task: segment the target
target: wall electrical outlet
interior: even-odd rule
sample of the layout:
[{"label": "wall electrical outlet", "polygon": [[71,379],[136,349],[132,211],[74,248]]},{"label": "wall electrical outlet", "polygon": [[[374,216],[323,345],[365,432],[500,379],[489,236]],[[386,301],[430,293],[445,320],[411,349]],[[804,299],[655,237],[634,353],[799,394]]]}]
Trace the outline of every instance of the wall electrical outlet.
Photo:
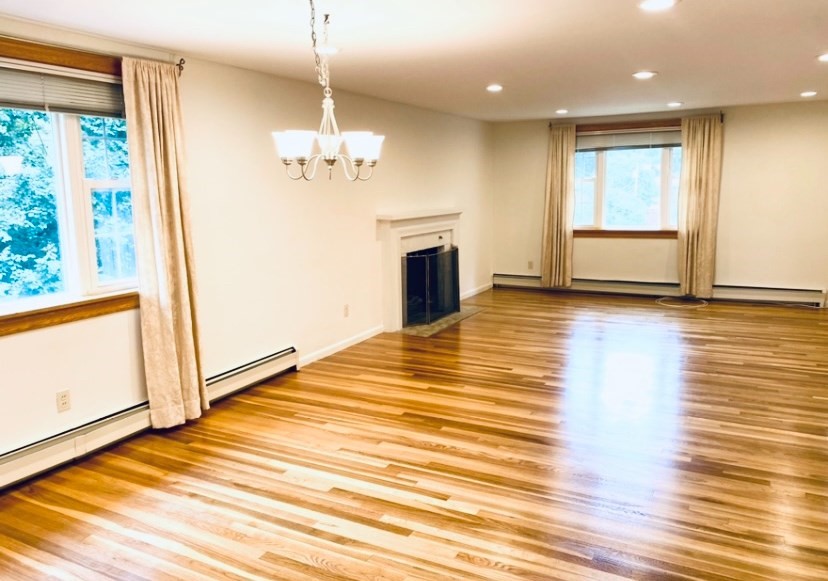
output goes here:
[{"label": "wall electrical outlet", "polygon": [[534,268],[534,262],[531,260],[529,260],[528,263],[528,268],[529,270],[533,270]]},{"label": "wall electrical outlet", "polygon": [[349,317],[349,305],[345,303],[343,311],[344,315],[345,318]]},{"label": "wall electrical outlet", "polygon": [[70,410],[71,406],[71,399],[69,390],[64,390],[56,393],[56,406],[58,412],[64,412]]}]

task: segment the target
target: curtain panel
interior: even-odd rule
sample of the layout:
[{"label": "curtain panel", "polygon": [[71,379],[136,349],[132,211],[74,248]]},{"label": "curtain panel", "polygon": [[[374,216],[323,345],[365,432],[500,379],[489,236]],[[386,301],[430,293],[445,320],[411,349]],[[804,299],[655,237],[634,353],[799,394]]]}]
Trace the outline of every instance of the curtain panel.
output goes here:
[{"label": "curtain panel", "polygon": [[550,127],[543,234],[542,243],[541,286],[547,288],[564,288],[571,286],[572,274],[574,204],[574,173],[576,138],[576,125],[556,125]]},{"label": "curtain panel", "polygon": [[682,119],[682,165],[680,186],[678,228],[678,263],[680,288],[683,295],[704,298],[712,297],[715,272],[716,244],[723,149],[723,125],[721,116],[717,114]]},{"label": "curtain panel", "polygon": [[153,428],[168,428],[198,417],[210,406],[200,362],[193,253],[189,227],[188,195],[185,177],[185,162],[177,67],[171,64],[145,61],[124,57],[122,69],[133,195],[136,249],[138,268],[142,342],[151,421]]}]

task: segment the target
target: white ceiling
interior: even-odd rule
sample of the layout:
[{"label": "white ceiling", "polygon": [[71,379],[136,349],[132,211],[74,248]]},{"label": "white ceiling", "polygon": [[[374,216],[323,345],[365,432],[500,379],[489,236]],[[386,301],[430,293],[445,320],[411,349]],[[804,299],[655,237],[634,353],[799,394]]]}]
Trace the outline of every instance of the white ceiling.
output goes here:
[{"label": "white ceiling", "polygon": [[[637,6],[639,0],[317,0],[317,13],[331,12],[330,42],[341,50],[331,63],[331,81],[334,88],[484,120],[551,119],[563,107],[576,117],[664,111],[668,101],[683,101],[686,109],[800,100],[800,91],[818,90],[817,99],[828,99],[828,63],[819,63],[815,57],[828,51],[828,0],[684,0],[668,13],[644,13]],[[76,0],[60,2],[45,0],[0,0],[0,14],[26,19],[163,49],[188,57],[196,57],[310,82],[316,82],[310,43],[308,0]],[[636,81],[630,74],[643,68],[660,72],[652,81]],[[483,90],[492,81],[505,85],[503,93],[492,95]]]}]

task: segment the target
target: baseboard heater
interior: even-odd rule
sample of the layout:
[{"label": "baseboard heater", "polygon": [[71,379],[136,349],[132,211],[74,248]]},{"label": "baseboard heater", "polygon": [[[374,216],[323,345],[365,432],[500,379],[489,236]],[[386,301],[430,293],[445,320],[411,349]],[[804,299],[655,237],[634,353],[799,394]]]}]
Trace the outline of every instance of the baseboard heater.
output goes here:
[{"label": "baseboard heater", "polygon": [[[678,284],[666,283],[640,282],[582,279],[573,279],[572,284],[567,290],[571,291],[594,292],[621,294],[632,294],[650,296],[676,296],[680,294]],[[527,288],[541,288],[541,276],[526,275],[494,274],[493,279],[493,286],[498,287]]]},{"label": "baseboard heater", "polygon": [[[132,436],[150,428],[148,403],[142,403],[0,456],[0,489],[4,488],[89,454],[101,448]],[[290,347],[206,379],[210,401],[214,402],[271,377],[297,368],[298,359],[295,348]]]},{"label": "baseboard heater", "polygon": [[[716,285],[713,291],[713,299],[761,302],[787,303],[826,306],[826,292],[820,289],[807,289]],[[648,296],[681,296],[678,283],[624,281],[583,279],[574,279],[569,290],[574,291],[625,294]],[[524,275],[494,274],[492,284],[496,287],[529,288],[541,288],[541,280],[540,276]]]}]

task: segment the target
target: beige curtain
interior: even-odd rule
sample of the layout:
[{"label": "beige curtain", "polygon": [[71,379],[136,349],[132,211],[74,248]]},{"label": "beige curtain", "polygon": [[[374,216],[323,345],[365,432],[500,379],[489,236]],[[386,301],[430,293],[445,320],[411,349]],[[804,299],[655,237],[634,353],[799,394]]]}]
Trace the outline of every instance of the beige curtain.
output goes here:
[{"label": "beige curtain", "polygon": [[682,163],[678,225],[678,256],[679,280],[682,294],[702,298],[712,297],[715,269],[716,243],[723,142],[723,128],[721,115],[717,115],[683,118],[682,123]]},{"label": "beige curtain", "polygon": [[542,249],[542,258],[541,271],[543,287],[570,287],[572,278],[573,227],[574,215],[574,173],[576,134],[575,125],[559,125],[550,127]]},{"label": "beige curtain", "polygon": [[123,80],[129,143],[139,281],[141,327],[146,379],[152,427],[169,428],[199,416],[210,407],[200,363],[192,248],[189,229],[188,202],[184,171],[185,165],[177,70],[174,65],[123,58]]}]

